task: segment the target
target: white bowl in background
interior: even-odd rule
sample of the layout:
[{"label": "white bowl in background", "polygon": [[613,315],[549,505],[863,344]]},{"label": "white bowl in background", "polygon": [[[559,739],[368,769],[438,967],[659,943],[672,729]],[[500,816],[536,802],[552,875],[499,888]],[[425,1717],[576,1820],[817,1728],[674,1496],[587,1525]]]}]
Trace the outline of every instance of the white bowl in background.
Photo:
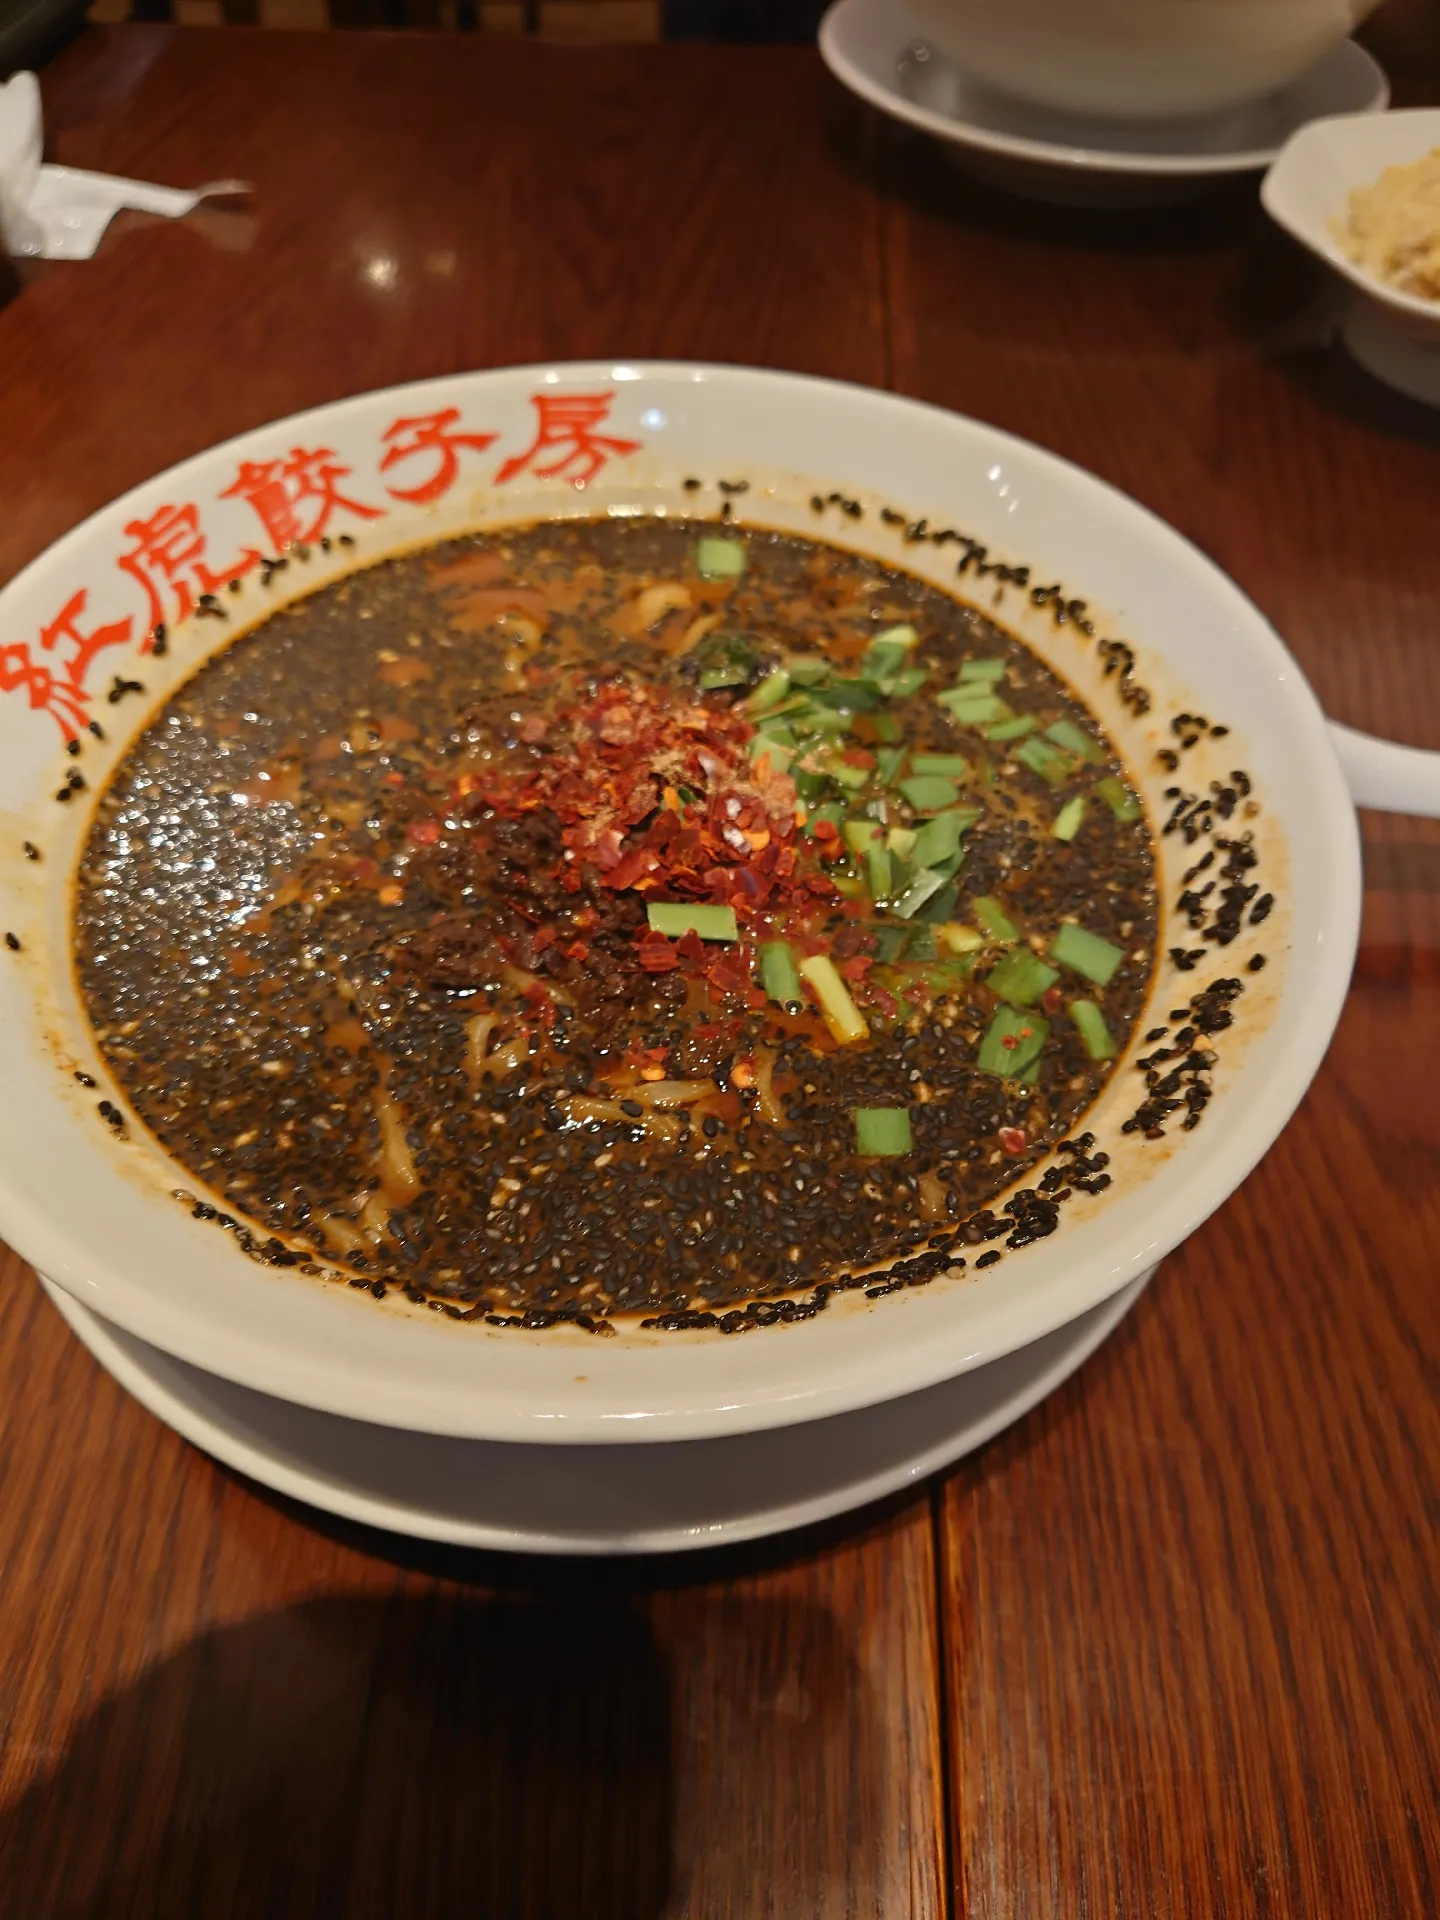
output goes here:
[{"label": "white bowl in background", "polygon": [[1284,87],[1346,37],[1379,0],[909,0],[928,38],[956,65],[1013,99],[1059,112],[1146,123],[1218,113],[1250,103]]},{"label": "white bowl in background", "polygon": [[1423,299],[1388,285],[1348,258],[1332,223],[1345,219],[1352,190],[1373,184],[1389,166],[1414,162],[1440,145],[1440,108],[1398,110],[1382,115],[1344,115],[1320,119],[1298,131],[1279,153],[1262,183],[1261,202],[1275,221],[1349,283],[1340,323],[1341,336],[1356,359],[1379,379],[1420,401],[1440,406],[1440,301]]},{"label": "white bowl in background", "polygon": [[[383,1425],[480,1439],[596,1443],[695,1439],[788,1426],[910,1394],[1039,1340],[1127,1287],[1219,1205],[1267,1150],[1311,1081],[1342,1006],[1357,943],[1359,840],[1336,741],[1296,663],[1249,600],[1202,554],[1138,505],[1070,464],[992,427],[886,393],[743,367],[605,362],[465,373],[333,403],[210,449],[113,502],[60,540],[0,591],[8,691],[0,694],[0,923],[21,946],[0,958],[0,1232],[51,1281],[109,1322],[193,1365],[282,1399]],[[849,1292],[812,1320],[725,1339],[714,1333],[523,1331],[456,1325],[405,1303],[259,1265],[170,1194],[197,1184],[133,1119],[121,1143],[95,1111],[102,1096],[125,1108],[88,1031],[69,959],[70,878],[94,794],[150,715],[203,658],[276,602],[406,547],[470,529],[569,513],[720,512],[719,479],[750,483],[731,499],[742,522],[817,533],[953,587],[956,548],[912,540],[881,508],[962,530],[999,560],[1031,567],[1028,586],[985,580],[978,597],[1067,679],[1110,731],[1154,817],[1177,781],[1199,793],[1237,767],[1251,775],[1259,876],[1280,902],[1270,919],[1193,973],[1160,966],[1154,994],[1160,1016],[1221,973],[1249,980],[1223,1044],[1204,1125],[1155,1143],[1120,1126],[1143,1094],[1131,1049],[1086,1120],[1112,1158],[1110,1191],[1071,1199],[1058,1232],[989,1266],[873,1301]],[[322,467],[369,519],[337,506],[328,528],[354,544],[309,547],[268,590],[251,570],[219,618],[174,619],[164,659],[142,651],[153,610],[143,571],[121,565],[148,524],[187,528],[219,570],[258,541],[257,515],[317,537],[319,508],[295,477]],[[1383,780],[1399,766],[1399,800],[1440,813],[1440,759],[1359,742],[1359,794],[1385,803]],[[1196,942],[1174,903],[1195,850],[1176,834],[1160,839],[1162,951]],[[1176,774],[1161,763],[1181,711],[1231,728],[1200,740]],[[61,737],[100,714],[107,736],[67,755]],[[145,695],[111,705],[103,693],[115,673],[144,683]],[[1121,641],[1152,704],[1126,704]],[[72,773],[89,781],[78,803],[55,798]],[[833,489],[855,499],[859,518],[823,503]],[[173,614],[174,582],[149,580]],[[1264,973],[1244,973],[1257,949],[1269,957]]]}]

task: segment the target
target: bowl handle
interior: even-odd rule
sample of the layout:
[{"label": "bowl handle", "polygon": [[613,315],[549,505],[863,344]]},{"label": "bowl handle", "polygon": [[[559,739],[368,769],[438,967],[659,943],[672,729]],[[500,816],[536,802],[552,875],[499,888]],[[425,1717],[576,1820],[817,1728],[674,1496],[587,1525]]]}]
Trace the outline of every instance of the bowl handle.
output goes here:
[{"label": "bowl handle", "polygon": [[1350,791],[1356,804],[1386,811],[1440,817],[1440,752],[1428,751],[1386,741],[1332,722],[1329,729]]}]

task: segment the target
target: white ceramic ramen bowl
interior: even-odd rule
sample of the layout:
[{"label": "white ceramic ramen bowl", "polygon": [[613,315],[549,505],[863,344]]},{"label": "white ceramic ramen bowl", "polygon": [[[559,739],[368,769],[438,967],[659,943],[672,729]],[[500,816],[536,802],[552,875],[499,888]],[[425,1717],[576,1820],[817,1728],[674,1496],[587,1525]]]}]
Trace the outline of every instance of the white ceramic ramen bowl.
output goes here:
[{"label": "white ceramic ramen bowl", "polygon": [[1339,320],[1341,335],[1352,356],[1379,379],[1427,405],[1440,406],[1440,300],[1424,299],[1388,284],[1348,258],[1336,226],[1345,223],[1351,191],[1373,184],[1389,167],[1412,163],[1440,146],[1440,108],[1402,110],[1379,115],[1339,115],[1317,120],[1292,136],[1275,160],[1262,183],[1262,202],[1272,218],[1346,282]]},{"label": "white ceramic ramen bowl", "polygon": [[[48,550],[0,593],[0,923],[21,945],[0,955],[0,1234],[84,1307],[182,1360],[277,1397],[380,1424],[491,1440],[613,1442],[703,1438],[811,1420],[918,1390],[1031,1343],[1120,1291],[1195,1228],[1254,1167],[1305,1092],[1337,1020],[1356,948],[1359,889],[1356,819],[1332,734],[1295,662],[1249,601],[1200,553],[1134,503],[1051,455],[987,426],[886,394],[783,374],[709,366],[589,364],[459,375],[344,401],[248,434],[188,461],[100,511]],[[1253,791],[1231,826],[1253,833],[1271,917],[1188,973],[1162,962],[1151,1002],[1158,1020],[1220,975],[1246,982],[1213,1072],[1214,1096],[1199,1128],[1153,1140],[1121,1130],[1144,1090],[1132,1059],[1123,1059],[1087,1121],[1111,1159],[1109,1191],[1071,1199],[1057,1233],[996,1263],[872,1301],[848,1292],[811,1320],[727,1338],[713,1332],[533,1333],[451,1323],[424,1309],[257,1264],[170,1194],[197,1185],[132,1119],[121,1142],[96,1111],[102,1097],[124,1108],[87,1031],[68,962],[70,877],[95,792],[129,741],[197,662],[270,606],[370,559],[471,527],[566,514],[719,513],[718,480],[750,483],[734,500],[738,520],[820,534],[953,586],[957,547],[906,539],[904,519],[959,529],[999,560],[1032,569],[1024,587],[969,573],[961,584],[1064,674],[1112,733],[1157,821],[1173,786],[1202,795],[1244,769]],[[1440,760],[1347,738],[1363,797],[1440,810]],[[1183,873],[1204,848],[1162,836],[1162,948],[1202,944],[1173,910]],[[307,544],[267,589],[251,566],[237,591],[191,608],[201,588],[288,538]],[[1214,727],[1168,771],[1179,714],[1203,714]],[[144,650],[157,615],[171,630],[163,660]],[[145,688],[112,704],[115,675]],[[858,502],[859,518],[824,500],[833,492]],[[70,800],[55,798],[73,774],[88,784]]]},{"label": "white ceramic ramen bowl", "polygon": [[936,47],[965,71],[1009,96],[1050,110],[1144,123],[1220,113],[1249,103],[1284,87],[1341,41],[1373,10],[1379,0],[908,0]]}]

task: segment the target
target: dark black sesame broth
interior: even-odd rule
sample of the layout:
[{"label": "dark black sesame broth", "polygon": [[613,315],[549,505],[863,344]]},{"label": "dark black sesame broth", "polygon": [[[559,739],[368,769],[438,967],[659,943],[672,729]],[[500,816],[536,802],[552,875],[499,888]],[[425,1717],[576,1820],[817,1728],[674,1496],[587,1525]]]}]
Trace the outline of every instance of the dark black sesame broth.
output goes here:
[{"label": "dark black sesame broth", "polygon": [[[319,1272],[311,1255],[355,1269],[355,1285],[501,1325],[602,1324],[617,1313],[729,1331],[809,1316],[837,1286],[862,1285],[873,1298],[964,1264],[956,1249],[1000,1238],[1015,1248],[1054,1230],[1061,1201],[1109,1183],[1091,1139],[996,1214],[987,1205],[1068,1137],[1108,1075],[1065,1009],[1087,999],[1121,1052],[1146,999],[1156,944],[1155,866],[1145,821],[1096,799],[1097,781],[1129,793],[1111,744],[1066,686],[1002,627],[913,576],[809,540],[745,529],[743,574],[701,577],[696,542],[739,530],[647,519],[556,523],[470,539],[384,563],[293,604],[216,656],[174,696],[127,756],[99,804],[77,881],[78,976],[104,1056],[140,1119],[235,1212],[193,1202],[258,1257]],[[812,782],[796,859],[821,891],[773,897],[734,946],[647,933],[645,895],[571,872],[550,728],[568,713],[611,714],[623,696],[648,720],[657,701],[705,713],[730,745],[753,732],[740,704],[795,658],[825,664],[838,734],[791,769]],[[939,810],[884,787],[875,762],[897,744],[912,756],[962,756],[963,855],[935,898],[946,918],[903,917],[868,898],[862,863],[818,828],[826,809],[890,833],[901,851]],[[1069,920],[1121,955],[1105,983],[1062,971],[1034,1015],[1047,1040],[1027,1080],[982,1069],[977,1054],[1003,1003],[984,981],[1009,954],[1044,964],[1051,938]],[[809,999],[765,998],[752,944],[800,929],[794,951],[833,954],[869,1027],[860,1044],[839,1044]],[[937,702],[968,663],[989,662],[1008,714],[1085,735],[1086,754],[1050,747],[1043,773]],[[905,629],[921,685],[882,697],[856,685],[878,637]],[[860,1157],[855,1109],[907,1110],[910,1151]],[[627,852],[664,812],[702,805],[682,782],[614,835]],[[986,932],[976,900],[1000,910],[1014,937]],[[1070,802],[1084,802],[1073,838],[1053,832]],[[1056,617],[1084,624],[1083,603],[1060,602]]]}]

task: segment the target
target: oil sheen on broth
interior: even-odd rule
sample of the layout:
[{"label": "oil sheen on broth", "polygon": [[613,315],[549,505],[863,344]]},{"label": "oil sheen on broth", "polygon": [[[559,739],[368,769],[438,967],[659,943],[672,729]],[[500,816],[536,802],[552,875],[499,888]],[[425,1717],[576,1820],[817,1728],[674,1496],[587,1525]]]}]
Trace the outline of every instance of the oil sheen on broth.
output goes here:
[{"label": "oil sheen on broth", "polygon": [[137,1113],[173,1156],[245,1219],[411,1295],[494,1311],[676,1312],[789,1289],[909,1251],[1013,1184],[1088,1108],[1144,1005],[1156,939],[1154,858],[1141,806],[1097,721],[1030,651],[977,611],[909,575],[804,537],[650,518],[545,523],[457,541],[377,565],[279,611],[196,672],[139,738],[99,803],[77,878],[76,949],[80,983],[102,1052]]}]

